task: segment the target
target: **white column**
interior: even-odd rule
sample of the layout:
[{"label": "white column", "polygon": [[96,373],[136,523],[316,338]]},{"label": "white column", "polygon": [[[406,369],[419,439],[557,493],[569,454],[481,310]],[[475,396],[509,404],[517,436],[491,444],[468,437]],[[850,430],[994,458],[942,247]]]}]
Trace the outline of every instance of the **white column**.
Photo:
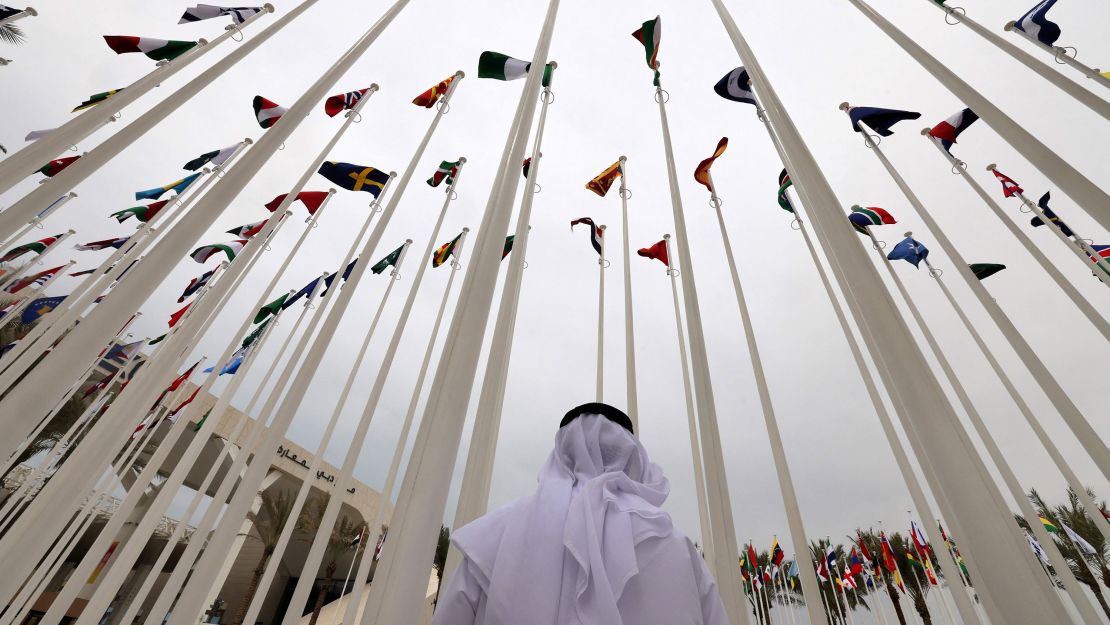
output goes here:
[{"label": "white column", "polygon": [[1053,56],[1055,62],[1068,65],[1079,71],[1100,86],[1110,89],[1110,79],[1102,75],[1100,69],[1087,66],[1068,54],[1066,47],[1046,45],[1023,30],[1015,28],[1015,22],[1011,21],[1004,25],[1004,31],[1013,32],[1029,41],[1037,47],[1047,52]]},{"label": "white column", "polygon": [[635,340],[631,278],[631,260],[630,239],[628,221],[628,201],[630,194],[626,184],[627,180],[626,157],[622,155],[619,160],[621,173],[620,188],[620,194],[622,207],[622,224],[624,283],[625,337],[625,351],[627,412],[638,435],[641,434],[638,418],[637,385],[636,379]]}]

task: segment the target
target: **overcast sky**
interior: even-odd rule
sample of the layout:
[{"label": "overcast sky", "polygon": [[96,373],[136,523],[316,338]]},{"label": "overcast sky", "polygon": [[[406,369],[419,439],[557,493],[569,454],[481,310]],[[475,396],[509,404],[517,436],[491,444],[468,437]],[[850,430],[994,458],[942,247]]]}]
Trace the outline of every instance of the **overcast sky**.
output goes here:
[{"label": "overcast sky", "polygon": [[[542,193],[537,196],[491,500],[496,505],[530,492],[562,413],[594,396],[598,268],[584,231],[571,232],[568,220],[586,215],[609,225],[605,400],[625,406],[619,197],[592,195],[582,185],[622,154],[627,155],[632,249],[651,245],[673,229],[657,110],[641,46],[629,35],[646,19],[662,14],[661,67],[698,283],[737,533],[766,548],[774,534],[787,541],[783,509],[716,220],[691,172],[725,135],[731,147],[713,168],[809,536],[839,536],[879,522],[904,530],[911,504],[800,234],[774,200],[781,165],[752,108],[716,97],[711,86],[740,62],[709,2],[563,3],[551,51],[559,66],[543,149]],[[728,4],[843,204],[885,206],[900,222],[878,230],[892,244],[908,229],[930,248],[937,267],[952,263],[837,109],[839,102],[921,111],[921,120],[902,123],[882,147],[970,262],[1003,262],[1009,269],[984,283],[1097,430],[1108,436],[1105,341],[918,133],[964,106],[844,1],[732,2]],[[460,68],[467,73],[372,261],[411,237],[415,243],[326,458],[339,465],[376,373],[444,193],[422,184],[441,160],[469,159],[437,244],[478,225],[522,84],[477,79],[477,59],[483,49],[530,59],[545,3],[414,1],[331,92],[382,85],[329,158],[402,171],[434,113],[409,103],[414,96]],[[46,232],[75,228],[77,242],[127,235],[134,227],[108,218],[109,213],[136,205],[132,193],[180,179],[182,164],[200,154],[261,133],[250,107],[256,93],[288,107],[384,10],[385,3],[320,3],[78,187],[79,197],[47,220]],[[178,39],[218,36],[225,20],[176,25],[185,3],[114,2],[108,11],[103,4],[55,0],[36,7],[42,15],[22,21],[29,43],[0,49],[14,63],[0,70],[4,93],[0,142],[14,152],[27,131],[58,126],[90,94],[124,86],[153,67],[141,54],[115,56],[99,36],[116,34]],[[1099,118],[962,27],[948,27],[930,1],[875,1],[876,7],[1098,185],[1107,187],[1110,128]],[[699,533],[670,288],[662,264],[634,257],[632,267],[642,441],[673,482],[667,509],[695,539]],[[904,263],[897,267],[1021,480],[1055,500],[1062,498],[1063,481],[928,275]],[[356,472],[357,479],[381,488],[448,272],[442,267],[426,276]],[[288,436],[314,449],[386,283],[386,276],[370,276],[356,295]],[[268,216],[262,205],[287,190],[339,124],[318,106],[198,244],[230,240],[224,230]],[[1035,197],[1051,188],[1054,208],[1077,232],[1103,244],[1110,236],[981,121],[965,132],[953,152],[968,162],[971,175],[1001,199],[998,185],[983,166],[993,161]],[[367,213],[368,196],[341,190],[273,295],[302,285],[324,270],[334,271]],[[1082,478],[1104,495],[1108,486],[953,270],[946,280]],[[298,205],[296,219],[286,226],[196,351],[215,359],[299,234],[305,210]],[[1052,9],[1063,38],[1091,64],[1110,64],[1109,6],[1096,0],[1071,0]],[[160,335],[184,285],[206,269],[186,257],[143,307],[136,335]],[[1110,293],[1044,228],[1030,232],[1037,244],[1095,306],[1110,311]],[[230,41],[123,112],[117,131],[237,45]],[[972,17],[997,30],[1029,8],[1019,0],[968,5]],[[80,269],[93,267],[109,253],[65,250],[48,262],[74,257]],[[6,206],[35,187],[37,173],[0,198]],[[234,403],[242,407],[262,376],[257,366]],[[1016,200],[1007,200],[1007,214],[1029,228]],[[77,280],[63,277],[49,291],[67,294]],[[108,135],[103,130],[78,144],[86,152]],[[248,38],[275,20],[267,16],[247,30]],[[276,337],[259,358],[263,363],[276,355]],[[460,467],[445,517],[453,517]],[[308,189],[328,189],[329,182],[316,176]],[[276,0],[279,14],[296,3]]]}]

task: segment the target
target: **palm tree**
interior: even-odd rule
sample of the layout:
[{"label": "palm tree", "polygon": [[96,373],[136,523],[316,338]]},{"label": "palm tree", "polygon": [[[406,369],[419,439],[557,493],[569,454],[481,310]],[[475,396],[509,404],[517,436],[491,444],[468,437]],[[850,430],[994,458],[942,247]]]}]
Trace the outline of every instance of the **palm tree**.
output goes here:
[{"label": "palm tree", "polygon": [[928,579],[928,574],[919,561],[915,549],[911,556],[912,542],[900,534],[896,532],[888,538],[898,567],[901,573],[904,585],[911,600],[912,605],[917,611],[924,625],[932,625],[931,614],[926,601],[927,595],[932,586]]},{"label": "palm tree", "polygon": [[[1110,550],[1102,533],[1081,505],[1075,492],[1069,488],[1067,492],[1069,502],[1065,505],[1049,506],[1034,488],[1029,491],[1028,496],[1038,514],[1058,527],[1065,524],[1094,548],[1095,553],[1089,554],[1083,551],[1071,540],[1059,533],[1053,534],[1053,540],[1063,556],[1077,581],[1089,588],[1106,615],[1110,618],[1110,609],[1101,587],[1103,585],[1110,587]],[[1095,500],[1095,494],[1088,488],[1088,494]],[[1026,528],[1028,524],[1018,523]],[[1102,514],[1100,510],[1094,514]]]},{"label": "palm tree", "polygon": [[263,546],[263,553],[253,572],[250,584],[237,609],[232,620],[232,625],[242,625],[248,609],[257,591],[260,581],[277,545],[278,539],[287,522],[293,507],[293,500],[288,490],[282,490],[275,493],[265,491],[260,494],[262,503],[258,512],[251,512],[247,514],[254,527]]},{"label": "palm tree", "polygon": [[26,35],[18,25],[10,23],[0,26],[0,42],[7,43],[13,45],[20,45],[26,41]]},{"label": "palm tree", "polygon": [[[316,625],[335,575],[340,555],[349,549],[354,538],[359,535],[363,526],[344,516],[339,518],[331,530],[324,556],[324,579],[319,585],[310,620],[309,625]],[[329,499],[328,496],[314,498],[310,503],[305,515],[300,518],[298,529],[314,536],[322,529],[320,525]]]},{"label": "palm tree", "polygon": [[[893,606],[900,625],[906,625],[907,621],[901,602],[901,596],[895,586],[893,574],[884,568],[880,571],[882,588],[886,593]],[[869,553],[877,560],[882,562],[882,544],[880,536],[872,530],[858,532]]]}]

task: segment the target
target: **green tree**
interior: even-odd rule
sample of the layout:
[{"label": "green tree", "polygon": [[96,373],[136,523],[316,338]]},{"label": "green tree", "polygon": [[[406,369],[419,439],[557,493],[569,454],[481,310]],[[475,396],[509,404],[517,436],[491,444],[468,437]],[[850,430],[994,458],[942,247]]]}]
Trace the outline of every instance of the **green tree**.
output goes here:
[{"label": "green tree", "polygon": [[263,546],[263,553],[253,572],[249,586],[232,618],[231,625],[241,625],[251,602],[257,592],[260,581],[277,545],[278,539],[287,522],[293,507],[293,499],[289,491],[284,489],[276,492],[264,491],[260,495],[262,502],[258,512],[249,512],[248,516]]},{"label": "green tree", "polygon": [[[901,602],[901,592],[896,588],[894,574],[883,568],[881,572],[880,591],[886,593],[893,606],[900,625],[907,625],[907,620]],[[860,536],[871,555],[881,563],[883,557],[881,537],[872,530],[860,531]]]},{"label": "green tree", "polygon": [[10,23],[0,26],[0,42],[15,45],[22,45],[26,40],[26,35],[18,25]]},{"label": "green tree", "polygon": [[[355,522],[346,516],[341,516],[332,527],[323,558],[324,563],[323,567],[324,577],[318,588],[309,625],[316,625],[338,567],[338,560],[344,552],[350,550],[351,541],[361,532],[363,525]],[[328,496],[314,498],[306,508],[306,512],[298,521],[300,530],[314,536],[322,529],[320,525],[329,499]]]}]

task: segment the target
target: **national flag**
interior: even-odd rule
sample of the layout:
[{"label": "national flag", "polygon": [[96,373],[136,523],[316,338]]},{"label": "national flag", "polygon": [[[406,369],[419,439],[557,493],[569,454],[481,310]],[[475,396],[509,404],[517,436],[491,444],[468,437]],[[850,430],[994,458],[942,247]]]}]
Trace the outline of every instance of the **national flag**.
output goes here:
[{"label": "national flag", "polygon": [[661,36],[661,20],[658,15],[656,18],[646,21],[642,24],[641,28],[632,33],[632,36],[645,46],[645,56],[648,67],[655,71],[653,84],[659,87],[659,63],[658,58]]},{"label": "national flag", "polygon": [[248,241],[244,239],[240,239],[229,242],[205,245],[194,250],[190,255],[195,261],[202,264],[221,252],[225,253],[229,261],[233,261],[238,253],[240,253]]},{"label": "national flag", "polygon": [[818,577],[820,582],[825,582],[829,581],[830,576],[827,564],[823,559],[819,559],[816,563],[816,573]]},{"label": "national flag", "polygon": [[453,75],[438,83],[413,99],[412,103],[425,108],[432,108],[441,97],[446,94],[457,75]]},{"label": "national flag", "polygon": [[12,7],[0,4],[0,20],[9,18],[22,12],[25,9],[19,9]]},{"label": "national flag", "polygon": [[792,213],[795,212],[786,190],[792,186],[792,180],[785,167],[780,173],[778,179],[779,188],[777,194],[777,202],[782,209]]},{"label": "national flag", "polygon": [[996,169],[992,169],[992,172],[997,179],[1001,182],[1003,189],[1004,197],[1008,198],[1024,191],[1016,182]]},{"label": "national flag", "polygon": [[642,257],[658,260],[669,267],[669,255],[666,240],[661,240],[649,247],[642,248],[637,250],[637,254]]},{"label": "national flag", "polygon": [[334,117],[345,110],[353,109],[367,92],[368,88],[358,90],[332,96],[326,99],[324,105],[325,113],[330,117]]},{"label": "national flag", "polygon": [[137,206],[119,211],[110,215],[110,217],[114,218],[120,223],[124,223],[128,218],[134,217],[140,222],[147,222],[166,206],[172,200],[161,200],[150,204]]},{"label": "national flag", "polygon": [[265,320],[260,324],[249,334],[242,341],[241,347],[245,348],[255,343],[260,338],[272,319],[270,318]]},{"label": "national flag", "polygon": [[502,260],[509,255],[512,250],[514,243],[515,239],[515,235],[508,235],[505,240],[503,245]]},{"label": "national flag", "polygon": [[781,566],[785,558],[785,554],[778,542],[776,536],[773,540],[769,558],[770,564],[776,568]]},{"label": "national flag", "polygon": [[457,174],[460,163],[460,161],[442,161],[433,175],[426,181],[429,186],[434,187],[438,187],[445,179],[449,186],[453,184],[454,178]]},{"label": "national flag", "polygon": [[852,206],[852,211],[848,216],[849,221],[856,230],[862,234],[867,235],[869,227],[873,226],[894,224],[896,221],[891,214],[884,209],[877,207],[868,207]]},{"label": "national flag", "polygon": [[841,584],[848,587],[852,589],[858,589],[858,586],[853,576],[849,574],[844,576],[841,581]]},{"label": "national flag", "polygon": [[23,244],[14,247],[10,249],[0,258],[0,262],[11,262],[28,253],[33,252],[37,255],[42,253],[49,246],[55,243],[64,235],[59,234],[36,241]]},{"label": "national flag", "polygon": [[171,410],[167,413],[165,419],[170,421],[172,423],[177,414],[178,414],[186,407],[194,401],[202,387],[201,386],[197,386],[188,398],[179,403],[178,406]]},{"label": "national flag", "polygon": [[917,267],[921,261],[927,258],[929,251],[925,246],[911,237],[907,237],[896,245],[892,251],[887,256],[887,260],[905,260]]},{"label": "national flag", "polygon": [[224,15],[228,15],[232,17],[234,23],[241,24],[254,15],[263,11],[264,7],[226,7],[204,4],[199,4],[195,7],[190,7],[185,10],[178,23],[180,24],[215,18]]},{"label": "national flag", "polygon": [[269,219],[264,219],[256,222],[242,225],[226,231],[224,231],[230,234],[241,237],[248,238],[252,237],[262,231],[263,227],[268,223]]},{"label": "national flag", "polygon": [[602,247],[604,231],[589,217],[585,217],[573,220],[570,223],[572,230],[575,225],[582,224],[588,225],[591,229],[591,245],[600,256],[602,253]]},{"label": "national flag", "polygon": [[106,360],[113,360],[119,364],[123,364],[137,354],[146,341],[142,339],[126,344],[117,344],[110,348],[101,357]]},{"label": "national flag", "polygon": [[199,172],[179,180],[161,187],[158,187],[135,193],[135,199],[138,200],[152,199],[157,200],[164,194],[169,191],[173,191],[179,195],[203,174]]},{"label": "national flag", "polygon": [[73,156],[52,160],[38,170],[37,171],[49,178],[59,173],[82,157],[80,156]]},{"label": "national flag", "polygon": [[912,551],[907,549],[905,553],[906,559],[909,563],[919,569],[925,569],[919,557],[915,555]]},{"label": "national flag", "polygon": [[714,87],[714,91],[721,97],[729,100],[758,106],[750,84],[750,78],[746,69],[742,66],[734,69],[719,80]]},{"label": "national flag", "polygon": [[335,184],[345,189],[355,191],[365,191],[371,193],[376,199],[380,195],[389,179],[389,175],[385,172],[372,167],[333,161],[323,162],[317,172]]},{"label": "national flag", "polygon": [[101,390],[105,389],[118,372],[118,370],[104,376],[97,382],[85,390],[80,398],[84,399],[93,394]]},{"label": "national flag", "polygon": [[263,129],[269,129],[289,110],[257,94],[252,101],[252,106],[257,120],[259,124]]},{"label": "national flag", "polygon": [[348,546],[352,548],[357,548],[361,543],[363,539],[366,529],[364,525],[359,533],[353,538],[349,541]]},{"label": "national flag", "polygon": [[75,245],[74,249],[81,251],[97,251],[112,248],[119,249],[128,241],[130,237],[122,237],[118,238],[95,241],[83,244]]},{"label": "national flag", "polygon": [[279,310],[283,309],[286,301],[291,295],[288,293],[284,293],[273,301],[263,306],[256,314],[254,321],[256,324],[261,322],[271,315],[276,315]]},{"label": "national flag", "polygon": [[[322,297],[326,296],[336,277],[336,272],[333,272],[325,278],[325,286],[319,295]],[[352,272],[358,261],[358,258],[354,258],[346,267],[342,275],[342,280],[344,281],[348,280]]]},{"label": "national flag", "polygon": [[889,572],[895,572],[897,569],[897,564],[890,544],[884,533],[880,533],[880,540],[882,552],[882,562],[884,567]]},{"label": "national flag", "polygon": [[489,78],[504,81],[515,80],[526,76],[530,67],[530,62],[514,58],[500,53],[489,51],[483,51],[480,56],[478,66],[478,78]]},{"label": "national flag", "polygon": [[719,141],[713,155],[701,161],[695,170],[694,175],[694,179],[705,186],[711,193],[714,191],[710,178],[710,169],[716,159],[720,157],[725,151],[728,145],[728,137],[722,137]]},{"label": "national flag", "polygon": [[58,128],[50,128],[48,129],[34,130],[29,132],[25,137],[25,141],[29,142],[37,140],[47,135]]},{"label": "national flag", "polygon": [[831,570],[836,567],[837,558],[837,554],[835,549],[831,543],[827,547],[825,554],[825,558],[828,564],[829,569]]},{"label": "national flag", "polygon": [[[297,194],[295,201],[301,201],[307,209],[310,215],[314,215],[323,203],[326,198],[330,195],[328,191],[303,191]],[[282,203],[286,198],[288,194],[280,194],[264,206],[271,212],[274,212]]]},{"label": "national flag", "polygon": [[592,191],[601,197],[605,196],[617,178],[619,178],[623,173],[620,161],[619,160],[607,168],[597,176],[584,185],[588,190]]},{"label": "national flag", "polygon": [[872,107],[849,107],[848,112],[853,130],[857,132],[863,132],[858,123],[864,123],[879,135],[885,137],[893,134],[891,127],[899,121],[919,119],[922,115],[918,112]]},{"label": "national flag", "polygon": [[951,147],[957,142],[958,136],[979,118],[970,108],[966,108],[961,111],[951,116],[945,120],[939,123],[930,130],[928,134],[933,137],[939,139],[945,151],[950,152]]},{"label": "national flag", "polygon": [[198,45],[195,41],[168,40],[153,38],[133,36],[103,36],[106,43],[116,54],[133,53],[142,53],[154,61],[173,60]]},{"label": "national flag", "polygon": [[1094,546],[1066,524],[1061,522],[1061,526],[1064,530],[1065,533],[1078,548],[1085,554],[1091,556],[1098,554],[1099,552]]},{"label": "national flag", "polygon": [[188,303],[184,307],[173,313],[171,315],[168,322],[168,326],[171,328],[176,326],[187,312],[191,306],[193,302]]},{"label": "national flag", "polygon": [[24,310],[20,320],[22,324],[29,325],[41,317],[49,313],[57,307],[67,296],[62,296],[44,297],[33,300]]},{"label": "national flag", "polygon": [[188,298],[205,286],[215,273],[214,269],[204,273],[199,277],[191,279],[189,283],[177,301],[179,303],[183,303]]},{"label": "national flag", "polygon": [[[1060,229],[1066,237],[1075,237],[1074,232],[1063,222],[1059,218],[1049,206],[1048,203],[1050,199],[1050,192],[1046,192],[1038,201],[1038,205],[1042,210],[1046,218]],[[1033,227],[1038,227],[1044,225],[1044,221],[1038,216],[1032,218],[1030,222]]]},{"label": "national flag", "polygon": [[96,272],[98,269],[94,268],[68,274],[71,277],[78,277],[82,276],[89,275]]},{"label": "national flag", "polygon": [[[221,369],[218,375],[235,374],[245,358],[249,350],[247,347],[242,347],[232,354],[228,361]],[[204,369],[204,373],[209,373],[215,370],[215,366]]]},{"label": "national flag", "polygon": [[104,92],[91,95],[89,98],[74,108],[71,112],[76,112],[90,108],[108,99],[112,96],[122,91],[123,87],[118,89],[114,89]]},{"label": "national flag", "polygon": [[1093,263],[1103,263],[1110,262],[1110,245],[1092,244],[1091,247],[1097,254],[1093,256],[1089,255]]},{"label": "national flag", "polygon": [[1061,35],[1061,30],[1059,26],[1047,18],[1047,12],[1053,7],[1057,0],[1043,0],[1014,22],[1014,28],[1022,31],[1035,38],[1045,45],[1052,46]]},{"label": "national flag", "polygon": [[857,540],[860,551],[862,555],[866,561],[871,562],[875,561],[875,559],[870,552],[864,540],[862,535],[857,530]]},{"label": "national flag", "polygon": [[528,178],[529,171],[532,160],[530,156],[524,159],[522,166],[522,173],[524,178]]},{"label": "national flag", "polygon": [[376,274],[380,274],[391,266],[396,267],[406,246],[403,244],[376,263],[369,269]]},{"label": "national flag", "polygon": [[983,280],[1007,268],[1004,264],[988,263],[977,263],[975,264],[970,264],[969,267],[977,279]]},{"label": "national flag", "polygon": [[150,340],[147,345],[155,345],[161,342],[166,338],[167,334],[165,333],[155,338]]},{"label": "national flag", "polygon": [[321,277],[317,276],[298,291],[289,297],[282,303],[281,308],[282,310],[289,308],[302,298],[306,298],[313,294],[319,284]]},{"label": "national flag", "polygon": [[931,549],[928,543],[927,538],[915,521],[911,520],[910,536],[915,547],[922,556],[927,558]]},{"label": "national flag", "polygon": [[1052,533],[1059,533],[1059,529],[1053,522],[1042,516],[1038,518],[1042,524],[1047,532]]},{"label": "national flag", "polygon": [[1051,564],[1043,548],[1037,540],[1028,534],[1026,534],[1026,537],[1031,549],[1041,563],[1048,568]]},{"label": "national flag", "polygon": [[6,292],[14,294],[29,286],[34,285],[40,287],[44,285],[49,279],[68,265],[63,265],[39,272],[35,274],[18,279],[5,289]]},{"label": "national flag", "polygon": [[195,171],[208,164],[215,166],[219,166],[226,162],[243,143],[237,143],[232,145],[216,150],[205,153],[191,160],[184,165],[183,169],[191,171]]},{"label": "national flag", "polygon": [[441,246],[433,252],[430,265],[434,268],[441,266],[452,256],[456,254],[457,247],[462,236],[462,233],[450,241]]},{"label": "national flag", "polygon": [[849,555],[848,570],[851,575],[861,574],[863,570],[863,565],[858,552],[854,547]]}]

